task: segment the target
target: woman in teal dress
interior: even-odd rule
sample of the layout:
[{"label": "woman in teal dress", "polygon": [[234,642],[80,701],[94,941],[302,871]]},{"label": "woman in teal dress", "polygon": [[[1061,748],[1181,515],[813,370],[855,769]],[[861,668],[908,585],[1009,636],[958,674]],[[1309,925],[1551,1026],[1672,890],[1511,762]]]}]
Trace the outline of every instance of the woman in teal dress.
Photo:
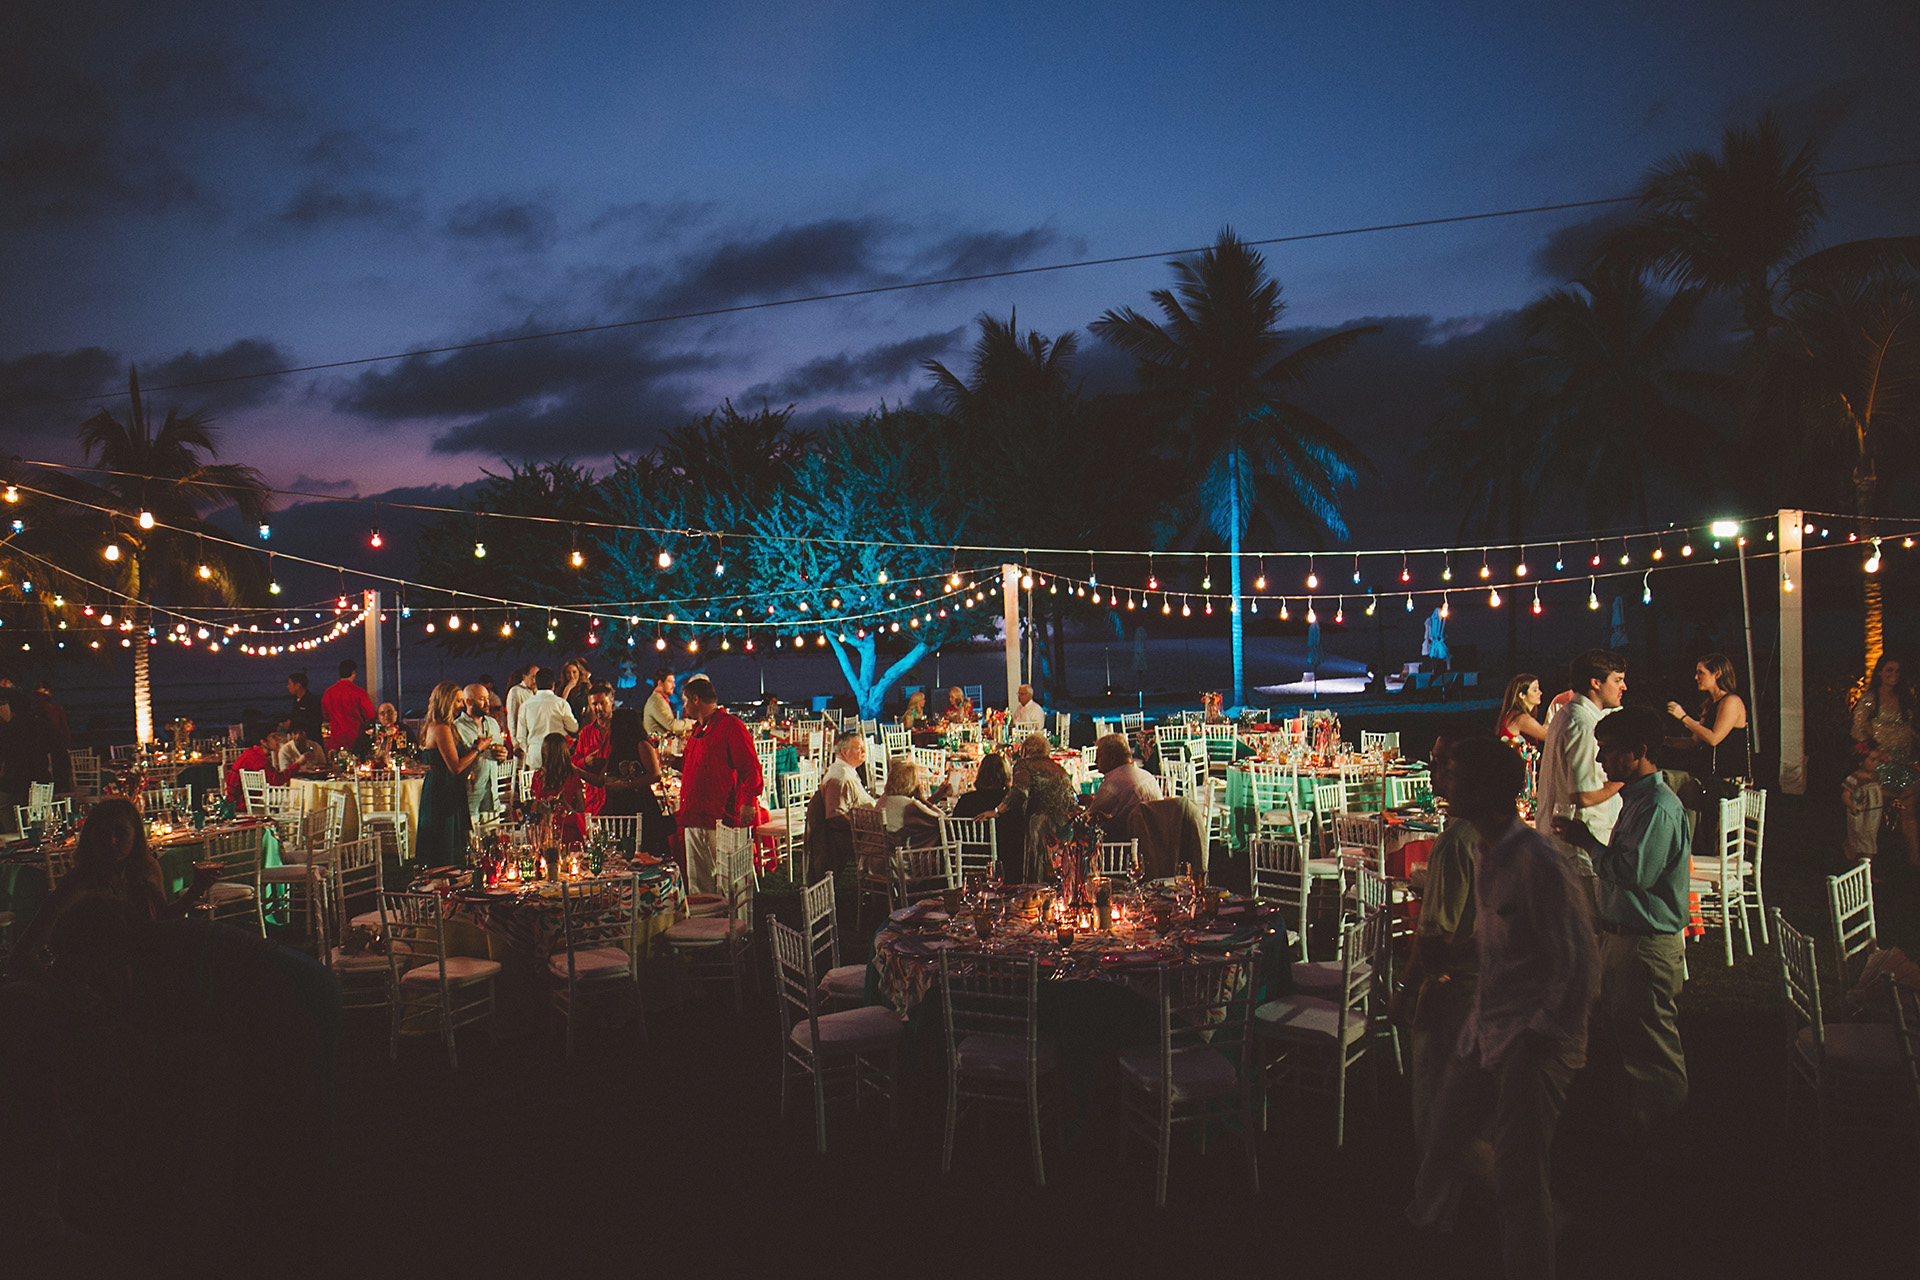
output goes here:
[{"label": "woman in teal dress", "polygon": [[422,739],[422,753],[428,765],[418,809],[418,830],[415,840],[416,856],[425,867],[467,865],[470,825],[466,775],[481,754],[492,746],[492,737],[482,735],[464,755],[452,724],[465,704],[461,688],[452,681],[441,681],[431,693]]}]

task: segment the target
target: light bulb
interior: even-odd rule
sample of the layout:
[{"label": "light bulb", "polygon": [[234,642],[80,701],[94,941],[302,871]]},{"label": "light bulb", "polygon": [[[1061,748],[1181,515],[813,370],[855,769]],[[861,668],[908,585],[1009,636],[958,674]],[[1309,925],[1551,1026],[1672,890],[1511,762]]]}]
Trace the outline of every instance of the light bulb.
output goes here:
[{"label": "light bulb", "polygon": [[1443,603],[1440,609],[1440,616],[1445,619],[1450,617],[1450,604],[1444,596]]},{"label": "light bulb", "polygon": [[1532,612],[1536,615],[1542,614],[1542,606],[1537,591],[1532,604]]},{"label": "light bulb", "polygon": [[572,567],[579,568],[583,566],[584,562],[584,557],[581,551],[576,547],[571,550],[570,561]]},{"label": "light bulb", "polygon": [[1310,605],[1306,615],[1306,621],[1311,625],[1316,624],[1318,620],[1316,612]]},{"label": "light bulb", "polygon": [[482,541],[475,541],[473,553],[475,558],[485,558],[487,554],[486,544]]},{"label": "light bulb", "polygon": [[1489,594],[1489,603],[1490,607],[1500,607],[1502,603],[1502,599],[1497,588],[1491,588]]},{"label": "light bulb", "polygon": [[277,595],[281,593],[281,587],[275,578],[269,585],[269,590],[270,594]]},{"label": "light bulb", "polygon": [[716,577],[723,577],[726,571],[726,567],[723,561],[716,561],[714,568],[714,573]]},{"label": "light bulb", "polygon": [[1306,585],[1310,590],[1317,589],[1319,582],[1316,574],[1310,572],[1306,579]]},{"label": "light bulb", "polygon": [[1181,612],[1183,617],[1190,617],[1191,615],[1190,603],[1183,602],[1183,607]]},{"label": "light bulb", "polygon": [[884,570],[878,573],[876,581],[880,585],[885,585],[888,581],[888,575]]},{"label": "light bulb", "polygon": [[658,567],[663,570],[670,568],[673,563],[673,558],[670,552],[663,548],[658,553],[656,557],[656,562]]},{"label": "light bulb", "polygon": [[103,551],[103,557],[110,562],[118,561],[121,555],[121,551],[117,543],[109,543]]},{"label": "light bulb", "polygon": [[1484,580],[1490,578],[1490,569],[1489,565],[1483,562],[1483,565],[1480,571],[1480,577]]},{"label": "light bulb", "polygon": [[1336,625],[1340,625],[1344,623],[1344,610],[1343,603],[1337,607],[1336,615],[1334,621]]},{"label": "light bulb", "polygon": [[1523,559],[1516,566],[1516,575],[1519,577],[1525,577],[1529,571],[1528,566]]},{"label": "light bulb", "polygon": [[510,623],[502,623],[500,630],[500,635],[504,638],[511,637],[512,631],[512,627]]},{"label": "light bulb", "polygon": [[1150,590],[1157,590],[1158,588],[1157,577],[1151,576],[1150,577],[1146,587]]},{"label": "light bulb", "polygon": [[1031,573],[1026,573],[1021,577],[1020,584],[1023,590],[1031,590],[1033,586],[1033,579]]},{"label": "light bulb", "polygon": [[203,562],[198,566],[197,573],[200,578],[204,580],[212,578],[212,571],[210,566]]},{"label": "light bulb", "polygon": [[1599,602],[1596,594],[1590,589],[1588,604],[1590,610],[1598,610],[1599,606]]},{"label": "light bulb", "polygon": [[1691,542],[1682,545],[1681,554],[1683,558],[1692,556],[1693,550]]},{"label": "light bulb", "polygon": [[1266,590],[1266,580],[1263,573],[1256,578],[1254,585],[1256,590]]},{"label": "light bulb", "polygon": [[262,522],[258,526],[258,535],[260,539],[264,541],[270,539],[271,535],[271,527],[269,523]]},{"label": "light bulb", "polygon": [[1170,602],[1163,599],[1162,611],[1163,615],[1167,615],[1171,613]]},{"label": "light bulb", "polygon": [[377,549],[383,548],[384,540],[378,527],[374,526],[371,531],[368,540],[370,548]]},{"label": "light bulb", "polygon": [[1406,611],[1411,612],[1414,610],[1414,600],[1412,595],[1408,594],[1406,598],[1406,603],[1405,605]]},{"label": "light bulb", "polygon": [[460,620],[458,614],[452,614],[448,616],[447,624],[449,628],[457,630],[460,626]]},{"label": "light bulb", "polygon": [[17,503],[19,499],[17,487],[9,483],[5,490],[5,500],[10,503]]},{"label": "light bulb", "polygon": [[144,530],[149,530],[153,528],[155,524],[155,519],[152,513],[147,510],[142,510],[139,515],[138,520],[138,525]]}]

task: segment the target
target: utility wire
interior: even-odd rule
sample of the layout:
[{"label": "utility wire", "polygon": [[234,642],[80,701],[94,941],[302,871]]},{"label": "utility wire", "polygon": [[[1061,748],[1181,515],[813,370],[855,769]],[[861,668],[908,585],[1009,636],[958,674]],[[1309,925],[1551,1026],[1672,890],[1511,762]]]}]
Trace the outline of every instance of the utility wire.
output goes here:
[{"label": "utility wire", "polygon": [[[474,350],[517,343],[606,332],[674,322],[944,286],[1189,255],[1205,252],[1207,245],[927,279],[682,312],[533,333],[512,335],[400,352],[147,387],[149,392],[189,389]],[[1641,196],[1625,195],[1311,232],[1246,241],[1252,248],[1401,230],[1469,223],[1487,220],[1641,202]],[[1920,165],[1920,158],[1823,171],[1813,176],[1823,178]],[[29,402],[13,408],[52,407],[110,399],[119,393],[99,394]]]}]

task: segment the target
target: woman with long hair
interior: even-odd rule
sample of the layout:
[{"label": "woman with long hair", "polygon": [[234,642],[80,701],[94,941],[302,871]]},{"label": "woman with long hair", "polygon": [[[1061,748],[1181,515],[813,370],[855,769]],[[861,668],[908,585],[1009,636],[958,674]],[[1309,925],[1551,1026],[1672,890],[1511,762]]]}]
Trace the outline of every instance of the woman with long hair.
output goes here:
[{"label": "woman with long hair", "polygon": [[1686,728],[1691,746],[1707,748],[1707,768],[1697,771],[1702,779],[1750,779],[1752,774],[1745,702],[1737,693],[1738,679],[1731,660],[1721,653],[1711,653],[1699,658],[1695,668],[1695,683],[1703,698],[1697,719],[1688,715],[1678,702],[1668,702],[1666,711]]},{"label": "woman with long hair", "polygon": [[941,814],[925,802],[917,762],[903,755],[890,761],[884,793],[876,803],[888,832],[910,846],[938,841]]},{"label": "woman with long hair", "polygon": [[585,808],[581,774],[571,767],[571,750],[565,735],[556,732],[546,735],[542,745],[542,764],[533,777],[533,790],[536,800],[543,802],[555,820],[561,844],[580,842],[584,837],[584,825],[581,815]]},{"label": "woman with long hair", "polygon": [[453,723],[464,707],[464,693],[453,681],[442,681],[434,687],[429,699],[420,747],[429,769],[422,785],[415,844],[416,856],[426,867],[466,865],[471,827],[466,776],[493,741],[490,735],[480,736],[464,751]]},{"label": "woman with long hair", "polygon": [[1920,824],[1916,816],[1915,794],[1920,772],[1916,768],[1913,739],[1916,698],[1913,683],[1898,657],[1883,654],[1853,710],[1852,736],[1861,759],[1861,773],[1869,773],[1881,791],[1883,805],[1894,812],[1909,862],[1920,867]]},{"label": "woman with long hair", "polygon": [[909,730],[924,727],[927,721],[926,704],[926,692],[922,689],[916,689],[907,697],[907,702],[900,719],[902,726]]},{"label": "woman with long hair", "polygon": [[605,795],[600,814],[611,816],[641,816],[641,849],[662,857],[672,829],[653,787],[663,777],[658,754],[647,738],[640,713],[631,707],[615,709],[609,727],[609,748],[603,772],[575,762],[574,771],[589,785],[603,788]]},{"label": "woman with long hair", "polygon": [[946,703],[942,711],[942,719],[950,724],[973,723],[977,718],[974,706],[960,686],[953,686],[948,690]]},{"label": "woman with long hair", "polygon": [[1538,677],[1530,673],[1522,673],[1514,676],[1506,686],[1496,727],[1496,736],[1510,745],[1523,748],[1530,744],[1537,747],[1544,742],[1546,731],[1544,724],[1535,716],[1543,697]]}]

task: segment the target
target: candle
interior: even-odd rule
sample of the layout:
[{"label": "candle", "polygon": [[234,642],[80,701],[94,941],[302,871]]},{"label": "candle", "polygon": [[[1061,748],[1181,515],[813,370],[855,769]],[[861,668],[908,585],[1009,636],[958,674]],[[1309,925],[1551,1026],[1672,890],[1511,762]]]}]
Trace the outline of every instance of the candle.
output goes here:
[{"label": "candle", "polygon": [[1071,926],[1063,925],[1057,929],[1057,942],[1064,947],[1071,947],[1075,940],[1075,931]]}]

